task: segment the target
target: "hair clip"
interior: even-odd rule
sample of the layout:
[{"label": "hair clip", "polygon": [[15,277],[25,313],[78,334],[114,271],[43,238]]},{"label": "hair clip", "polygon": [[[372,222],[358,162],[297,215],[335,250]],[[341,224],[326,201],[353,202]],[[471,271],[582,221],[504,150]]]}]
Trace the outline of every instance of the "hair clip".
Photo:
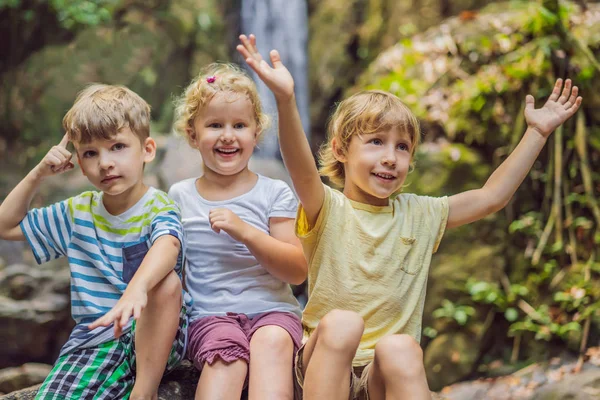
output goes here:
[{"label": "hair clip", "polygon": [[216,79],[216,76],[212,75],[214,76],[210,76],[206,78],[207,83],[214,83]]}]

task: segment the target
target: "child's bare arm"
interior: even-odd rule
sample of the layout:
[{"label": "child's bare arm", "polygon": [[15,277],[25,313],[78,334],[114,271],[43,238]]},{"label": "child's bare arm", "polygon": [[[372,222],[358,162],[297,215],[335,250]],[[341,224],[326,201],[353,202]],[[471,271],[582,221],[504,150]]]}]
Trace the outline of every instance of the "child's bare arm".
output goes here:
[{"label": "child's bare arm", "polygon": [[461,193],[450,197],[449,206],[448,228],[456,227],[476,221],[505,207],[530,170],[551,133],[575,113],[581,104],[582,98],[578,96],[578,90],[576,86],[571,89],[571,81],[567,80],[561,95],[562,80],[558,79],[556,83],[553,92],[544,106],[539,109],[534,109],[534,98],[529,94],[526,99],[525,117],[528,127],[520,143],[504,162],[496,169],[482,188]]},{"label": "child's bare arm", "polygon": [[294,233],[294,220],[290,218],[270,218],[270,235],[241,220],[238,216],[229,209],[220,208],[211,210],[209,217],[212,229],[218,233],[222,230],[226,232],[237,241],[244,243],[260,264],[275,277],[285,282],[298,285],[306,280],[308,268],[301,246],[300,242]]},{"label": "child's bare arm", "polygon": [[71,161],[72,155],[66,148],[68,141],[68,136],[65,134],[60,143],[52,148],[37,166],[32,169],[29,173],[9,194],[0,206],[0,239],[16,241],[22,241],[26,239],[21,230],[20,224],[27,213],[32,199],[40,184],[45,177],[61,173],[75,167]]},{"label": "child's bare arm", "polygon": [[173,270],[176,264],[180,250],[180,243],[178,239],[171,235],[164,235],[156,239],[148,251],[141,264],[131,280],[122,296],[114,307],[102,317],[98,319],[88,326],[90,330],[100,326],[108,326],[114,322],[115,337],[120,337],[122,330],[132,316],[137,320],[140,316],[143,309],[146,307],[148,299],[147,295],[153,288]]},{"label": "child's bare arm", "polygon": [[238,45],[237,49],[244,57],[249,65],[273,93],[276,99],[278,109],[280,146],[284,162],[293,182],[294,187],[311,226],[315,223],[323,204],[325,194],[315,162],[308,142],[304,133],[296,103],[294,92],[294,82],[292,76],[282,63],[276,50],[271,51],[270,56],[273,68],[263,59],[256,47],[256,40],[253,34],[248,38],[241,34],[240,39],[244,45]]}]

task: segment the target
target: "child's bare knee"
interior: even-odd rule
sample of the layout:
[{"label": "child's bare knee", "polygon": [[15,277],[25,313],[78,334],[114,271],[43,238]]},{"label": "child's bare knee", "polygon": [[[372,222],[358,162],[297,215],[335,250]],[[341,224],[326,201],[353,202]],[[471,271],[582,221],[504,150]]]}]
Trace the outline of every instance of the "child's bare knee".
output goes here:
[{"label": "child's bare knee", "polygon": [[420,375],[424,373],[423,356],[422,350],[418,342],[410,336],[405,334],[399,335],[391,335],[383,338],[375,345],[375,362],[384,377],[388,376],[398,378],[412,378]]},{"label": "child's bare knee", "polygon": [[251,347],[259,347],[263,348],[266,347],[271,351],[277,352],[278,354],[289,349],[291,352],[293,348],[293,342],[291,337],[286,330],[278,326],[271,325],[269,326],[263,326],[256,331],[252,337],[251,342]]},{"label": "child's bare knee", "polygon": [[321,319],[318,326],[319,333],[318,334],[319,342],[334,350],[348,351],[353,354],[358,346],[364,330],[364,320],[355,312],[343,310],[332,310]]},{"label": "child's bare knee", "polygon": [[149,301],[157,301],[164,302],[173,301],[177,300],[177,301],[181,302],[181,296],[182,286],[181,281],[178,275],[173,271],[171,271],[150,291],[148,295]]}]

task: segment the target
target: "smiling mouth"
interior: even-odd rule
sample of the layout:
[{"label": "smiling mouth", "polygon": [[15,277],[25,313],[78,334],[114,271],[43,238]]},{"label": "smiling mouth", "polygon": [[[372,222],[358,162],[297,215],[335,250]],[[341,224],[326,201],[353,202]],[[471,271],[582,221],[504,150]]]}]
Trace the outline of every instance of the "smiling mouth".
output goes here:
[{"label": "smiling mouth", "polygon": [[396,179],[396,177],[390,174],[380,173],[374,173],[372,174],[378,178],[389,181],[392,181]]},{"label": "smiling mouth", "polygon": [[222,148],[218,149],[215,149],[215,151],[221,155],[227,156],[231,156],[239,152],[240,150],[241,149],[233,148]]}]

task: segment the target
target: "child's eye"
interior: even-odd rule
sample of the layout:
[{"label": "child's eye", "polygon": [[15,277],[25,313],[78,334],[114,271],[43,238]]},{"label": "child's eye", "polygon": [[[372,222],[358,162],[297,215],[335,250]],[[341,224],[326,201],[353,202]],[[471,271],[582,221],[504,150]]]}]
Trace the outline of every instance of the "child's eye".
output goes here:
[{"label": "child's eye", "polygon": [[401,144],[398,144],[397,148],[402,151],[408,151],[409,149],[408,145],[404,143],[399,143]]},{"label": "child's eye", "polygon": [[383,144],[382,140],[380,139],[373,139],[368,142],[378,146]]},{"label": "child's eye", "polygon": [[126,147],[125,144],[121,143],[116,143],[113,147],[112,146],[113,150],[117,151],[122,150]]},{"label": "child's eye", "polygon": [[82,156],[84,158],[90,158],[95,156],[96,154],[96,152],[94,151],[85,151]]},{"label": "child's eye", "polygon": [[237,129],[242,129],[246,126],[245,125],[244,123],[238,123],[234,125],[234,128]]},{"label": "child's eye", "polygon": [[216,129],[221,128],[222,125],[219,123],[215,123],[217,122],[213,123],[212,123],[208,125],[211,129],[212,128]]}]

